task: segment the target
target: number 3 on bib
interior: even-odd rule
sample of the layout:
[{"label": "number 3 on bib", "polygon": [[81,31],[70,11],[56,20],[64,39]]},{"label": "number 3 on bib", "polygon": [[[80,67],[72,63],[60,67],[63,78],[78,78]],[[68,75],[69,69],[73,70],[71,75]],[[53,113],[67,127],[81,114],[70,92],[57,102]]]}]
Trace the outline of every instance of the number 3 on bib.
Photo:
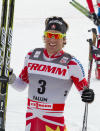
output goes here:
[{"label": "number 3 on bib", "polygon": [[39,94],[44,94],[45,93],[46,85],[46,81],[44,80],[40,80],[38,81],[40,85],[40,86],[37,91]]}]

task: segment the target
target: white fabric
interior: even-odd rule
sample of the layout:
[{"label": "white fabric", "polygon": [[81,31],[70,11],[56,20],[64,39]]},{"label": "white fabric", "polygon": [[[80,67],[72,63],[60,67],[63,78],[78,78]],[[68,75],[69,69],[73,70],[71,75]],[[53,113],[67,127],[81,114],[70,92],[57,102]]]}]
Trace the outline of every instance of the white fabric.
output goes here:
[{"label": "white fabric", "polygon": [[11,84],[12,87],[18,91],[22,91],[25,90],[28,84],[23,81],[18,77],[18,79],[17,77],[13,84]]}]

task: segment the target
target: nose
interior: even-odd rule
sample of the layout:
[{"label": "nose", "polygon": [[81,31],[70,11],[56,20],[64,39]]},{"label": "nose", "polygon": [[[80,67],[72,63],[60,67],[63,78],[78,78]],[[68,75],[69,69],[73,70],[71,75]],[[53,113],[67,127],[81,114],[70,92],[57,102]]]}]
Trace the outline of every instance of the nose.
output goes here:
[{"label": "nose", "polygon": [[51,38],[50,39],[51,42],[55,42],[57,40],[53,37]]}]

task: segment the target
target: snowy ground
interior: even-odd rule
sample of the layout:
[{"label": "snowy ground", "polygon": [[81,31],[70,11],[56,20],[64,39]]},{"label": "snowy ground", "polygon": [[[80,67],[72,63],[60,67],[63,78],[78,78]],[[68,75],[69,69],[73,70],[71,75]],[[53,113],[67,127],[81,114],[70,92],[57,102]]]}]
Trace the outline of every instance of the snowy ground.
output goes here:
[{"label": "snowy ground", "polygon": [[[64,49],[67,53],[67,51],[75,56],[80,60],[84,67],[86,73],[86,77],[87,77],[88,65],[88,49],[89,47],[87,41],[86,43],[86,39],[92,37],[91,33],[88,33],[88,29],[90,29],[95,26],[84,16],[72,7],[67,0],[38,0],[34,1],[32,0],[26,1],[28,0],[17,0],[16,3],[15,9],[15,13],[13,37],[13,41],[11,59],[11,66],[14,70],[14,71],[17,76],[20,72],[23,66],[24,60],[24,58],[26,54],[30,49],[34,49],[36,47],[43,47],[44,45],[42,37],[43,37],[44,25],[44,21],[46,17],[57,15],[55,16],[62,16],[69,24],[69,30],[67,34],[67,44]],[[25,131],[25,117],[27,98],[27,90],[26,90],[22,92],[18,92],[9,86],[8,99],[7,120],[6,127],[6,131]],[[74,85],[73,86],[68,97],[66,101],[65,114],[66,123],[68,130],[69,131],[82,131],[82,125],[84,110],[85,104],[81,102],[80,96]],[[91,88],[94,89],[95,93],[95,99],[94,103],[89,105],[88,126],[88,131],[100,131],[100,123],[99,125],[100,119],[100,81],[96,80],[94,72],[95,68],[95,64],[94,63],[93,68],[91,83]],[[80,2],[85,4],[86,7],[86,1],[81,0]],[[0,2],[0,7],[1,5],[1,0]]]}]

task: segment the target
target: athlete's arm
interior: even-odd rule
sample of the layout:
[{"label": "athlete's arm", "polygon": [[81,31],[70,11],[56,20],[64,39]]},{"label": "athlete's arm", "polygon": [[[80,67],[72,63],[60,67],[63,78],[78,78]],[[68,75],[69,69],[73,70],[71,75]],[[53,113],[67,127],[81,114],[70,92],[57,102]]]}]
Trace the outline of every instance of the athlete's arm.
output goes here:
[{"label": "athlete's arm", "polygon": [[24,66],[20,74],[15,80],[13,84],[11,84],[12,87],[19,91],[24,91],[22,90],[26,89],[27,86],[29,82],[28,75],[28,68],[27,63],[28,65],[28,59],[31,54],[31,52],[29,52],[25,58],[24,65]]},{"label": "athlete's arm", "polygon": [[88,84],[86,79],[85,76],[84,70],[82,65],[81,64],[77,59],[73,57],[71,61],[68,63],[69,69],[69,73],[70,77],[78,90],[79,90],[81,94],[82,90],[84,90],[84,87],[87,87]]}]

